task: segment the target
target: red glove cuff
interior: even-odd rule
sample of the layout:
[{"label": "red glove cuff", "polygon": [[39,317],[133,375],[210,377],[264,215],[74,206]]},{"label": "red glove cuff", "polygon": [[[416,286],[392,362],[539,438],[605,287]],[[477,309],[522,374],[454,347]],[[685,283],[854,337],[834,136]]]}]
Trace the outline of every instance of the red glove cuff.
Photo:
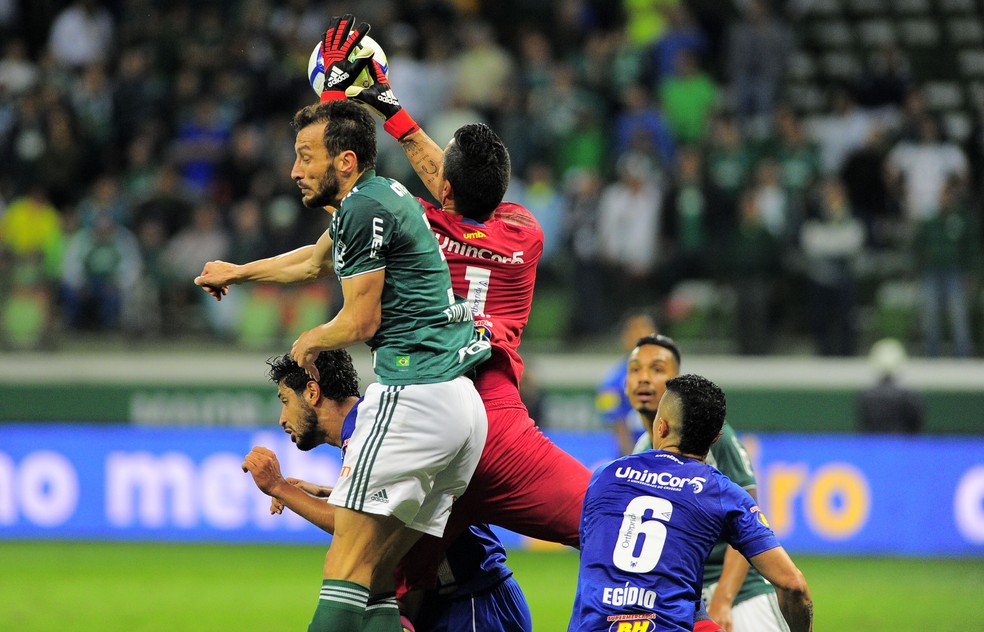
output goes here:
[{"label": "red glove cuff", "polygon": [[345,99],[346,95],[344,91],[334,90],[328,90],[321,93],[320,101],[323,103],[335,100]]},{"label": "red glove cuff", "polygon": [[721,627],[712,620],[705,620],[696,622],[693,628],[694,632],[721,632]]},{"label": "red glove cuff", "polygon": [[407,135],[419,130],[420,126],[411,118],[404,109],[400,109],[391,117],[384,122],[384,130],[396,139],[400,140]]}]

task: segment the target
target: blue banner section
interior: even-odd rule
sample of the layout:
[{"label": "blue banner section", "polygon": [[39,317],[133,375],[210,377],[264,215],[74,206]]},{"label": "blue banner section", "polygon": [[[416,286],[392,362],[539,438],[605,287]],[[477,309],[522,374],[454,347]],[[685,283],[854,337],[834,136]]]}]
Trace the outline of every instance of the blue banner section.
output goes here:
[{"label": "blue banner section", "polygon": [[[0,538],[104,539],[326,543],[328,536],[289,512],[271,517],[269,499],[256,489],[249,474],[241,470],[242,459],[254,444],[269,447],[278,454],[284,474],[321,483],[333,483],[341,466],[339,450],[327,447],[301,453],[280,430],[258,432],[240,429],[150,429],[120,426],[0,424]],[[984,438],[745,435],[744,440],[758,472],[758,499],[779,538],[790,551],[825,554],[984,555]],[[592,469],[610,460],[616,448],[607,433],[556,433],[550,438]],[[524,544],[515,534],[502,533],[507,547]]]}]

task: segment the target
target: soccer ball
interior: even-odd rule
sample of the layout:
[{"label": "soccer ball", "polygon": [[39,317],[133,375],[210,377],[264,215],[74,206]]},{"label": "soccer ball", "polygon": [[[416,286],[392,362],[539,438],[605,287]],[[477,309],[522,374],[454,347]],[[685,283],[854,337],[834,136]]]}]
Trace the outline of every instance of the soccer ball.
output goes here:
[{"label": "soccer ball", "polygon": [[[324,78],[324,66],[321,54],[321,41],[314,48],[309,59],[308,70],[309,82],[316,94],[321,95],[323,90]],[[365,35],[357,51],[366,46],[371,47],[374,51],[373,59],[380,64],[383,73],[388,75],[388,61],[385,53],[380,45],[371,36]],[[360,73],[353,85],[368,88],[372,83],[368,68]]]}]

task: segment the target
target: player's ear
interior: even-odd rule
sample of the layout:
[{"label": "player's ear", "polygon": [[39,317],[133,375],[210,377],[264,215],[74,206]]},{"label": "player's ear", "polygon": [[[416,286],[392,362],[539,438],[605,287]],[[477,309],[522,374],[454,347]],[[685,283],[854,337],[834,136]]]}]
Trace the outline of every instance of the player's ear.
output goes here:
[{"label": "player's ear", "polygon": [[454,198],[454,192],[450,182],[445,178],[440,185],[440,201],[442,207],[448,207],[450,202],[453,206]]},{"label": "player's ear", "polygon": [[335,168],[344,175],[348,176],[358,172],[358,158],[354,151],[346,150],[339,153],[333,160]]},{"label": "player's ear", "polygon": [[722,432],[719,432],[715,437],[711,443],[711,445],[712,445],[718,441],[721,437],[722,436]]},{"label": "player's ear", "polygon": [[304,399],[312,406],[318,402],[321,397],[321,393],[319,384],[313,380],[309,380],[306,385],[304,391]]}]

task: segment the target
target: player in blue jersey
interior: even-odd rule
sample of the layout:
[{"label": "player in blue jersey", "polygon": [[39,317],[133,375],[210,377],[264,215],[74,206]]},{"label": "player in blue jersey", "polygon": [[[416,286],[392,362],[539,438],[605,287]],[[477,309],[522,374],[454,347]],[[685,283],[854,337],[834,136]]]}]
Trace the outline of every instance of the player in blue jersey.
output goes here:
[{"label": "player in blue jersey", "polygon": [[[425,595],[413,618],[417,630],[432,632],[471,630],[482,632],[531,632],[531,617],[525,597],[506,563],[506,552],[493,532],[485,524],[469,528],[452,543],[440,568],[437,589]],[[345,449],[354,430],[360,404],[358,377],[346,350],[319,353],[316,363],[320,377],[316,382],[288,355],[270,361],[270,378],[278,386],[278,397],[283,404],[280,423],[300,450],[310,450],[324,443]],[[334,507],[325,502],[333,488],[282,476],[276,455],[266,448],[256,447],[244,458],[243,469],[251,473],[257,486],[272,497],[272,512],[280,514],[285,506],[329,533],[334,533]],[[412,630],[414,625],[405,619],[406,629]]]},{"label": "player in blue jersey", "polygon": [[[626,358],[622,357],[608,372],[598,386],[595,399],[595,408],[603,423],[611,428],[617,442],[620,455],[632,454],[634,443],[647,432],[640,422],[639,418],[626,395]],[[648,335],[656,329],[654,321],[648,313],[636,312],[625,317],[620,332],[620,341],[625,353],[631,352],[640,338]]]},{"label": "player in blue jersey", "polygon": [[781,611],[792,632],[812,631],[813,607],[806,580],[779,543],[753,499],[746,492],[704,461],[712,443],[720,436],[726,410],[724,393],[713,383],[700,376],[686,375],[667,380],[665,393],[659,403],[653,434],[656,449],[618,459],[594,473],[586,495],[581,520],[581,556],[578,583],[569,632],[689,632],[694,626],[694,605],[700,598],[704,561],[719,537],[723,537],[775,586]]},{"label": "player in blue jersey", "polygon": [[[703,594],[708,611],[727,632],[785,632],[789,629],[779,610],[775,590],[755,569],[750,567],[746,559],[723,541],[718,541],[704,565]],[[629,358],[626,392],[648,433],[637,442],[634,452],[652,449],[651,433],[656,417],[658,403],[664,392],[666,381],[680,374],[681,354],[679,346],[670,338],[660,335],[650,335],[639,339]],[[751,460],[730,423],[724,422],[720,439],[711,446],[705,462],[717,469],[756,498],[756,482]]]}]

